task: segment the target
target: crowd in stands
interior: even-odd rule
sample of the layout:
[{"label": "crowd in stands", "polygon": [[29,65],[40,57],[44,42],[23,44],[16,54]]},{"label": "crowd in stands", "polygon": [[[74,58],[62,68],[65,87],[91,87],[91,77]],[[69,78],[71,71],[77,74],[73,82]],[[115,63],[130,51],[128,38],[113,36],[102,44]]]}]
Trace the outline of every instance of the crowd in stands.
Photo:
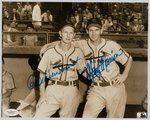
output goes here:
[{"label": "crowd in stands", "polygon": [[[143,13],[141,12],[136,12],[131,9],[133,8],[125,8],[119,9],[123,6],[116,4],[113,5],[111,10],[107,13],[103,13],[102,10],[103,8],[100,7],[99,4],[93,3],[84,3],[86,4],[81,3],[77,3],[76,6],[73,7],[71,12],[68,13],[70,14],[66,14],[65,20],[74,24],[77,33],[86,33],[86,28],[88,20],[92,18],[98,18],[103,26],[102,29],[105,31],[102,33],[128,33],[132,32],[133,33],[139,32],[146,31],[145,26],[145,24],[143,24]],[[25,22],[26,24],[25,30],[28,32],[31,32],[39,30],[42,26],[47,25],[52,25],[57,26],[57,22],[59,23],[62,18],[59,18],[56,22],[52,15],[50,10],[47,10],[42,13],[43,9],[42,11],[41,3],[39,2],[35,3],[37,4],[32,5],[28,2],[23,5],[22,3],[16,3],[16,7],[13,8],[11,13],[8,12],[7,7],[8,6],[3,6],[3,31],[9,32],[18,31],[16,26],[20,24],[21,23]],[[38,38],[34,35],[26,35],[22,37],[20,41],[18,40],[18,36],[16,36],[17,38],[15,43],[14,40],[14,36],[12,37],[8,33],[4,35],[3,36],[3,40],[4,46],[10,45],[14,45],[22,43],[24,45],[37,45]],[[32,41],[32,43],[30,42],[28,41]],[[7,22],[4,21],[6,20]]]},{"label": "crowd in stands", "polygon": [[113,11],[108,14],[102,14],[101,11],[102,7],[101,9],[98,5],[99,4],[95,4],[91,5],[87,4],[87,5],[83,7],[77,4],[77,5],[73,11],[73,12],[71,15],[70,19],[74,24],[77,30],[77,32],[84,32],[86,31],[85,27],[86,28],[87,21],[92,18],[96,18],[100,19],[103,26],[103,29],[106,33],[111,32],[116,33],[125,31],[132,32],[138,32],[145,31],[145,26],[144,28],[142,17],[142,13],[138,13],[134,12],[130,9],[124,8],[122,13],[121,10],[120,12],[119,5],[115,4],[113,7]]},{"label": "crowd in stands", "polygon": [[34,5],[31,5],[28,1],[23,7],[22,3],[18,3],[20,2],[16,3],[16,7],[13,8],[11,12],[8,12],[8,10],[7,6],[3,6],[3,19],[7,19],[11,21],[11,26],[15,27],[20,23],[27,23],[32,21],[33,22],[37,22],[35,23],[40,22],[38,23],[41,27],[42,24],[40,23],[42,22],[47,25],[52,24],[53,22],[53,15],[52,15],[50,10],[48,10],[43,13],[41,11],[41,4],[42,3],[38,2]]}]

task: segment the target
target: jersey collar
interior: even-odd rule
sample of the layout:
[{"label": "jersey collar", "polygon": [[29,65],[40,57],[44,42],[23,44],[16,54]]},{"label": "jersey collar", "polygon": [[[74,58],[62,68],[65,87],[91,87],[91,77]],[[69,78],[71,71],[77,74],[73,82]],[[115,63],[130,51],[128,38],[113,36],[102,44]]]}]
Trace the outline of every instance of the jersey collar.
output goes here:
[{"label": "jersey collar", "polygon": [[105,45],[106,41],[104,38],[101,38],[101,43],[97,46],[95,46],[92,44],[90,39],[88,39],[88,43],[89,45],[93,50],[97,47],[99,49],[100,49]]},{"label": "jersey collar", "polygon": [[64,52],[64,51],[60,49],[59,44],[59,43],[55,45],[55,49],[58,50],[56,51],[63,55],[66,55],[64,54],[69,55],[75,50],[73,49],[75,49],[73,45],[71,43],[71,45],[70,49],[66,52]]}]

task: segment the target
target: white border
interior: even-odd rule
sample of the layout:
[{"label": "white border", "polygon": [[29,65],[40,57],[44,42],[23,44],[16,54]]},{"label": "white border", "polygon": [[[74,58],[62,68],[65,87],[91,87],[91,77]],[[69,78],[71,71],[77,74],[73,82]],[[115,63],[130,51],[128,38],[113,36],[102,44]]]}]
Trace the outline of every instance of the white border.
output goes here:
[{"label": "white border", "polygon": [[[79,0],[81,1],[77,0],[3,0],[1,1],[0,2],[0,9],[1,7],[0,13],[2,16],[2,2],[125,2],[132,3],[136,2],[141,3],[148,3],[148,29],[149,31],[150,29],[150,24],[149,22],[150,22],[149,18],[150,20],[150,7],[149,3],[150,3],[148,0],[141,0],[143,1],[139,0],[112,0],[114,1],[110,0]],[[150,42],[149,44],[150,39],[149,36],[149,32],[148,30],[148,71],[147,69],[148,77],[147,81],[148,85],[148,101],[150,101],[150,88],[149,83],[150,85],[149,78],[150,77],[149,72],[150,67],[149,60],[149,55],[150,53],[149,48]],[[100,120],[112,119],[112,120],[114,119],[112,118],[91,118],[91,119],[89,118],[71,118],[72,120],[77,119],[87,120],[87,119],[91,120],[92,119],[102,119]],[[8,120],[8,119],[11,120],[11,119],[13,120],[20,119],[24,120],[29,119],[35,119],[33,118],[0,118],[0,119],[5,120],[5,119]],[[2,27],[1,28],[0,31],[0,36],[1,40],[0,45],[0,50],[1,52],[0,53],[2,57]],[[147,110],[148,118],[146,119],[150,119],[150,102],[148,102],[148,112]],[[46,120],[50,120],[48,119],[56,120],[60,120],[60,118],[45,118],[43,119]],[[2,62],[0,59],[0,67],[1,65],[0,73],[2,79],[2,68],[1,64],[2,66]],[[0,27],[1,25],[2,26],[2,17],[0,17]],[[131,118],[128,119],[134,120],[138,120],[138,118]],[[122,118],[123,119],[127,119],[129,118]],[[44,118],[38,118],[38,119],[42,119]],[[115,120],[117,119],[115,117],[114,120]],[[0,95],[1,97],[1,93],[0,91]],[[1,105],[1,101],[0,99],[0,103]],[[1,108],[0,106],[0,110],[1,112]],[[67,118],[69,120],[71,119],[69,118]],[[144,120],[144,118],[141,119]],[[66,118],[65,119],[66,120]]]}]

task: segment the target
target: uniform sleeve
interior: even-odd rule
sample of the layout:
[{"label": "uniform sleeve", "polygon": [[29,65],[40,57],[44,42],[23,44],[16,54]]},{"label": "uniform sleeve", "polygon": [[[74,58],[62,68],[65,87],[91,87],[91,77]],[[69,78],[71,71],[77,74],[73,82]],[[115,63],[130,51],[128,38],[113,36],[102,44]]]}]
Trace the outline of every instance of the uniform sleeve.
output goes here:
[{"label": "uniform sleeve", "polygon": [[42,58],[38,66],[38,71],[41,72],[45,74],[48,68],[49,63],[50,64],[49,60],[50,62],[49,58],[48,51],[46,52],[45,53]]},{"label": "uniform sleeve", "polygon": [[11,90],[16,88],[15,85],[14,79],[12,74],[10,73],[7,74],[6,84],[6,88],[7,90]]},{"label": "uniform sleeve", "polygon": [[84,51],[84,40],[76,40],[78,41],[73,41],[73,45],[76,47],[80,48],[83,53]]},{"label": "uniform sleeve", "polygon": [[114,49],[113,54],[114,56],[116,61],[117,61],[124,65],[127,63],[128,59],[130,56],[120,45],[115,42],[112,42],[111,46],[113,46],[113,51]]},{"label": "uniform sleeve", "polygon": [[42,57],[49,47],[56,46],[54,45],[58,44],[59,41],[54,41],[56,42],[52,42],[45,45],[41,48],[40,53],[40,57]]}]

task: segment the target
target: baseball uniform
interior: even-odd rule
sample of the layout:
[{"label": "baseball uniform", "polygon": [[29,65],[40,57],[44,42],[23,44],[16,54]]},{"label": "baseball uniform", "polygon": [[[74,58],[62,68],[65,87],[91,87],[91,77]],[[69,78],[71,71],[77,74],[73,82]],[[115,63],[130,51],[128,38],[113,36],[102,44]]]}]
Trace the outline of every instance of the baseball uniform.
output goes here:
[{"label": "baseball uniform", "polygon": [[11,90],[15,89],[15,85],[14,80],[12,74],[6,71],[4,71],[2,75],[2,116],[4,117],[8,117],[4,114],[5,110],[9,109],[10,99],[10,94],[9,96],[7,95],[9,91],[13,91]]},{"label": "baseball uniform", "polygon": [[107,113],[107,117],[123,117],[125,109],[126,99],[127,97],[124,84],[123,84],[118,87],[113,86],[111,82],[113,80],[117,77],[118,74],[120,74],[120,70],[118,64],[115,62],[120,62],[123,66],[127,63],[129,56],[129,54],[121,48],[122,47],[115,42],[101,38],[102,43],[97,46],[95,46],[91,43],[90,39],[86,40],[81,40],[76,42],[77,46],[81,46],[80,47],[84,53],[84,55],[86,59],[86,77],[90,80],[92,80],[92,84],[89,89],[87,98],[87,102],[84,109],[83,117],[97,117],[98,115],[104,107],[106,107]]},{"label": "baseball uniform", "polygon": [[37,109],[35,117],[48,117],[52,115],[56,112],[56,110],[60,109],[59,111],[60,117],[74,117],[76,113],[78,105],[79,105],[80,101],[80,95],[77,87],[78,77],[77,70],[83,71],[85,63],[84,56],[81,50],[78,48],[71,45],[71,48],[66,52],[65,52],[60,49],[58,44],[55,44],[57,45],[48,48],[44,54],[39,64],[38,69],[40,72],[45,73],[47,78],[49,79],[48,81],[48,85],[46,88],[46,95],[48,99],[48,103],[44,102],[39,106],[39,109],[37,106]]},{"label": "baseball uniform", "polygon": [[[127,97],[125,88],[124,84],[120,85],[120,87],[116,87],[112,86],[111,80],[112,82],[119,73],[120,75],[120,69],[117,63],[118,62],[119,62],[124,65],[125,65],[128,60],[130,56],[127,52],[122,49],[120,45],[119,45],[115,42],[108,40],[102,38],[102,42],[96,47],[91,43],[89,39],[88,40],[84,40],[76,41],[73,42],[74,46],[77,46],[83,51],[86,62],[87,68],[86,72],[86,76],[88,79],[93,81],[92,85],[89,90],[88,93],[87,100],[88,100],[85,107],[83,117],[97,117],[101,110],[105,107],[107,108],[107,117],[123,117],[124,114],[126,101]],[[51,47],[51,44],[50,44],[46,44],[41,50],[41,56],[47,49]],[[102,86],[95,86],[94,84],[100,83],[98,82],[100,82]],[[91,72],[94,67],[96,72],[97,73],[92,72],[91,74]],[[104,58],[107,62],[103,62]],[[56,43],[52,43],[53,45],[57,43],[55,42]]]}]

